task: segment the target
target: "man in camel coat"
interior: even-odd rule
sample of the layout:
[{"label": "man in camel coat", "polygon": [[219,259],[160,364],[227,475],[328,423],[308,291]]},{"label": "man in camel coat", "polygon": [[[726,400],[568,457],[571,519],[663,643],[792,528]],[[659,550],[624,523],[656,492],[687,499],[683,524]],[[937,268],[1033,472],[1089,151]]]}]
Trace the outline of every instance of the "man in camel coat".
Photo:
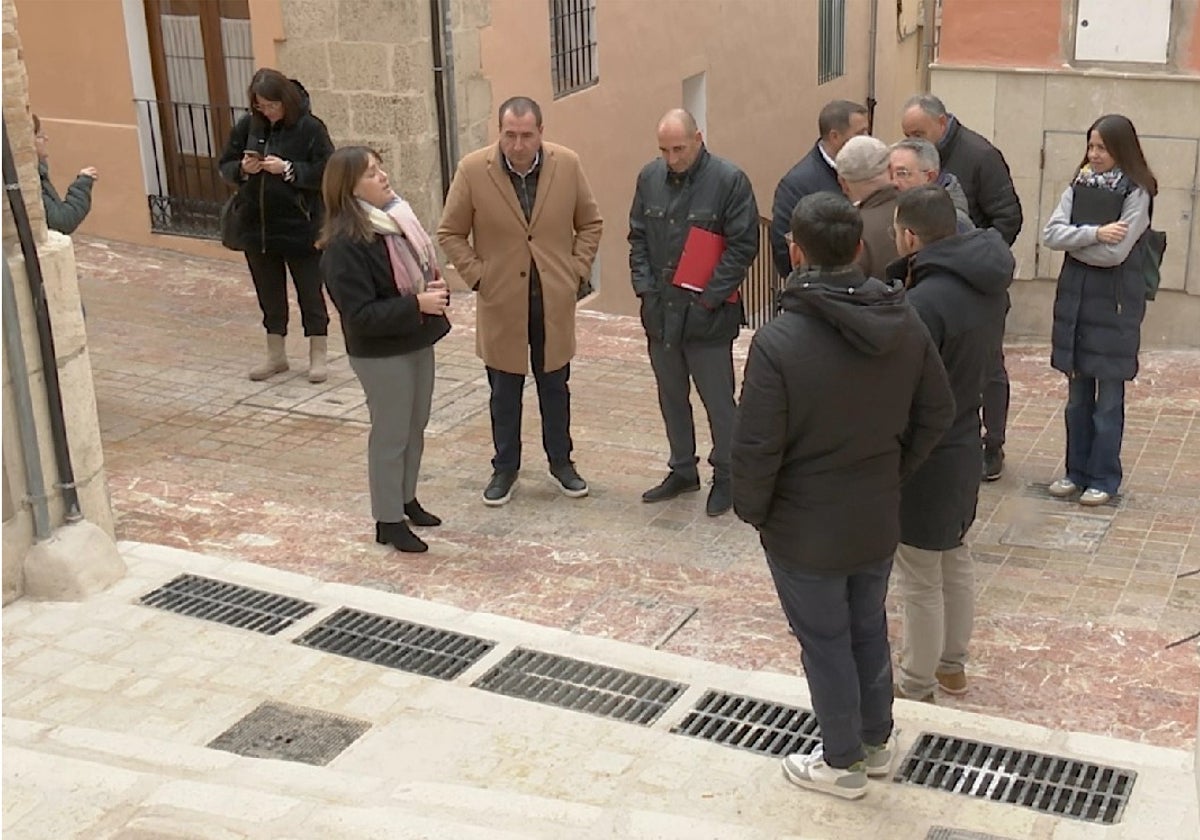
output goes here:
[{"label": "man in camel coat", "polygon": [[588,281],[602,232],[602,217],[576,153],[565,147],[542,141],[542,113],[535,100],[514,96],[499,107],[499,143],[469,154],[460,162],[448,193],[437,239],[465,282],[477,293],[477,353],[485,363],[491,392],[490,411],[495,451],[492,476],[484,492],[484,504],[497,507],[510,501],[521,463],[522,392],[526,375],[532,370],[537,386],[544,444],[552,478],[567,497],[586,497],[589,488],[571,461],[569,367],[576,348],[575,313],[578,294]]}]

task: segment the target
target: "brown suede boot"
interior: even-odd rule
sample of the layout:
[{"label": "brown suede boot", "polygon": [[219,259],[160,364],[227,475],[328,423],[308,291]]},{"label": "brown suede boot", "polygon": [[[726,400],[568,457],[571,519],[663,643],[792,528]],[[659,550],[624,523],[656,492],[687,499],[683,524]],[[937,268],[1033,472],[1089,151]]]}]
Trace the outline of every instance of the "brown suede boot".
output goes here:
[{"label": "brown suede boot", "polygon": [[288,370],[289,366],[285,350],[285,337],[281,335],[267,334],[267,356],[264,362],[252,369],[249,373],[249,379],[253,381],[261,381]]},{"label": "brown suede boot", "polygon": [[310,336],[308,382],[313,383],[320,383],[327,380],[327,336]]}]

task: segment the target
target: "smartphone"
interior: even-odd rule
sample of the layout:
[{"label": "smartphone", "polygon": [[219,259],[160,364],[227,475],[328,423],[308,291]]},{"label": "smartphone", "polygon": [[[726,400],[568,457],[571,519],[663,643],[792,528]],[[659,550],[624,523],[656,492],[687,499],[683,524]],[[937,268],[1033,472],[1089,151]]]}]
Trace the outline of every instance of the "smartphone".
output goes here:
[{"label": "smartphone", "polygon": [[263,159],[264,157],[263,153],[257,150],[251,149],[246,149],[242,152],[244,157],[250,157],[254,158]]}]

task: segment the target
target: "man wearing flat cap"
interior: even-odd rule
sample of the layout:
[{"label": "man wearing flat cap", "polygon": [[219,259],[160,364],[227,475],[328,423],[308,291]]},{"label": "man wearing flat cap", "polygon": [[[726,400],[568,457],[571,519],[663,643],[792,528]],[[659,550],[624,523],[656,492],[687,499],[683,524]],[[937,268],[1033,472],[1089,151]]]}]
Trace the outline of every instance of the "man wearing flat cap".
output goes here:
[{"label": "man wearing flat cap", "polygon": [[837,154],[835,162],[839,183],[847,197],[859,209],[863,223],[862,241],[864,246],[855,261],[867,277],[883,278],[887,265],[898,257],[894,237],[893,221],[898,189],[891,181],[889,172],[890,148],[876,137],[858,136],[850,139]]}]

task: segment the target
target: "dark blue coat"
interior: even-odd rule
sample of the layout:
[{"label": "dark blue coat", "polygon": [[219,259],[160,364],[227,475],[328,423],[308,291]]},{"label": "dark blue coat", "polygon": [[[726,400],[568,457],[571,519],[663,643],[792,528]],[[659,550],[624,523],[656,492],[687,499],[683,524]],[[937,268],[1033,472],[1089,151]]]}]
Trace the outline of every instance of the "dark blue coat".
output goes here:
[{"label": "dark blue coat", "polygon": [[791,216],[800,199],[811,194],[822,192],[842,193],[835,170],[826,161],[817,142],[806,156],[788,171],[779,182],[774,195],[770,238],[774,263],[780,278],[787,278],[793,271],[784,237],[790,230]]}]

